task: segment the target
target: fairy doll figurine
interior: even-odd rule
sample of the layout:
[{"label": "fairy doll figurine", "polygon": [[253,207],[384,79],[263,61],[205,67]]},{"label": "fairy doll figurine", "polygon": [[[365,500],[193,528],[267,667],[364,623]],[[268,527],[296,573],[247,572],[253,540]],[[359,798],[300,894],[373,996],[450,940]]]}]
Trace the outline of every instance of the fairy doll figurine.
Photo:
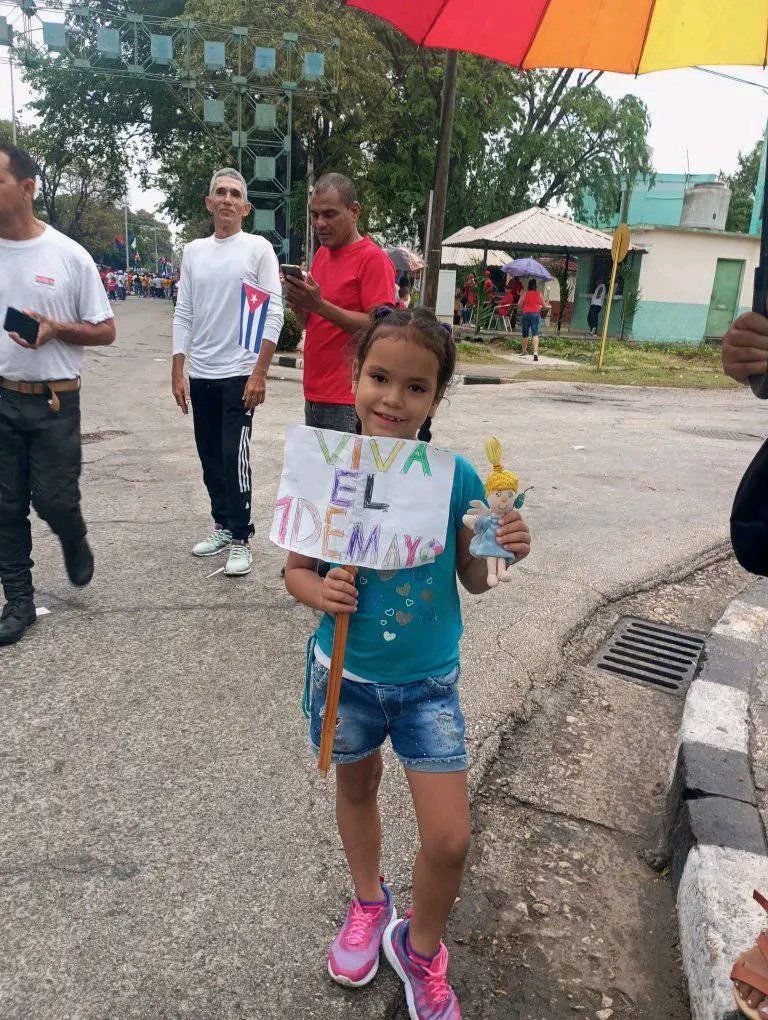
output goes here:
[{"label": "fairy doll figurine", "polygon": [[502,448],[498,438],[492,437],[484,442],[485,453],[493,468],[484,483],[489,506],[478,500],[473,500],[468,511],[463,517],[463,524],[475,532],[470,544],[470,553],[477,558],[485,557],[488,569],[487,582],[490,587],[496,587],[500,581],[511,581],[511,574],[509,568],[515,559],[514,555],[502,547],[495,539],[501,517],[513,510],[520,510],[524,504],[527,489],[518,495],[519,480],[514,472],[504,469],[501,462]]}]

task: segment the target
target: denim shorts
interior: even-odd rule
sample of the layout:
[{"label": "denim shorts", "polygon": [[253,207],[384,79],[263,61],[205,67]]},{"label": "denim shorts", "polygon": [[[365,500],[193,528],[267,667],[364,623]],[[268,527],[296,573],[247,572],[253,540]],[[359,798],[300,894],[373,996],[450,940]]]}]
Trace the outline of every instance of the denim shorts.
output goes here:
[{"label": "denim shorts", "polygon": [[[406,769],[427,772],[459,772],[468,768],[464,718],[459,704],[458,691],[460,671],[458,667],[449,674],[404,684],[382,684],[364,683],[342,679],[333,757],[333,764],[349,764],[365,759],[381,747],[389,735],[394,751]],[[318,754],[329,671],[314,658],[310,665],[310,743]]]},{"label": "denim shorts", "polygon": [[526,339],[530,336],[540,336],[541,317],[539,313],[524,313],[521,317],[522,338]]}]

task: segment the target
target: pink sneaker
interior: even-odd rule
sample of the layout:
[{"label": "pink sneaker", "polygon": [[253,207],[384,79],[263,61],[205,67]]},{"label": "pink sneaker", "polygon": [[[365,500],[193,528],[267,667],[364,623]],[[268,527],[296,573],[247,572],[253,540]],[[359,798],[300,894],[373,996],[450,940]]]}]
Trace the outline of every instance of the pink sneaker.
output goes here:
[{"label": "pink sneaker", "polygon": [[335,982],[348,987],[362,987],[372,981],[379,967],[379,953],[385,929],[398,918],[389,886],[381,882],[385,902],[381,905],[365,906],[356,897],[351,901],[345,921],[330,948],[328,964],[328,972]]},{"label": "pink sneaker", "polygon": [[446,978],[449,956],[445,946],[442,942],[438,951],[431,964],[423,964],[412,957],[406,946],[407,920],[392,922],[385,932],[383,946],[388,961],[403,982],[411,1020],[461,1020],[461,1013],[457,997]]}]

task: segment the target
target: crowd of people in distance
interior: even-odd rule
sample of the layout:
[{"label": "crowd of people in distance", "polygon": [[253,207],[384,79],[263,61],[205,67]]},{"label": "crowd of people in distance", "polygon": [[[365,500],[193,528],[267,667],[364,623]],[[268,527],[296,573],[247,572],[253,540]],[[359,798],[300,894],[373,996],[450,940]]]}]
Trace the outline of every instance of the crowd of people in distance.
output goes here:
[{"label": "crowd of people in distance", "polygon": [[98,273],[110,301],[123,301],[130,295],[141,297],[176,301],[179,277],[179,271],[159,273],[142,270],[132,270],[114,269],[100,265]]},{"label": "crowd of people in distance", "polygon": [[527,355],[529,338],[533,345],[533,360],[538,361],[539,340],[543,319],[549,314],[551,307],[538,287],[536,279],[530,278],[525,286],[519,277],[510,277],[506,280],[503,292],[496,287],[490,271],[486,271],[484,280],[479,284],[473,272],[469,274],[463,286],[455,291],[453,325],[469,325],[477,310],[481,287],[484,304],[492,306],[490,322],[496,317],[506,331],[515,331],[519,313],[522,336],[522,355]]}]

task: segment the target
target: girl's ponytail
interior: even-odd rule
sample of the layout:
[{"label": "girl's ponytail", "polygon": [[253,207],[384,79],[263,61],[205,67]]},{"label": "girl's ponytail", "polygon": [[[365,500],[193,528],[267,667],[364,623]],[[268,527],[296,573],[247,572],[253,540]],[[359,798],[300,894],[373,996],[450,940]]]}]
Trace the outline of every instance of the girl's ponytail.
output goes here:
[{"label": "girl's ponytail", "polygon": [[431,427],[432,423],[432,419],[429,415],[425,420],[418,432],[417,439],[422,442],[429,443],[432,438]]}]

